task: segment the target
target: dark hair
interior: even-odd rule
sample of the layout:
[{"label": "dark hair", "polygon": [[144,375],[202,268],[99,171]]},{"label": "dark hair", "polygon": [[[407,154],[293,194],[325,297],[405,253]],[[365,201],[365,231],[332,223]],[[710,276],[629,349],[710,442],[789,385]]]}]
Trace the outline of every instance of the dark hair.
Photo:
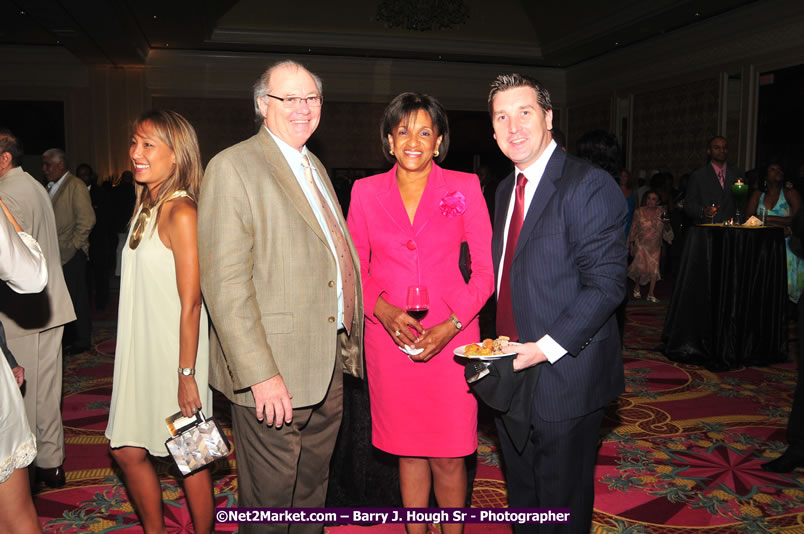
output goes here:
[{"label": "dark hair", "polygon": [[648,196],[652,194],[656,195],[657,197],[657,206],[661,201],[661,196],[657,190],[655,189],[649,189],[643,194],[640,205],[642,206],[646,206]]},{"label": "dark hair", "polygon": [[381,124],[381,139],[384,157],[393,164],[396,160],[390,153],[391,148],[388,139],[388,135],[393,133],[394,129],[403,121],[415,115],[419,110],[423,110],[430,116],[437,134],[443,138],[437,149],[440,155],[434,157],[435,163],[441,163],[445,158],[449,148],[450,140],[448,120],[446,111],[437,99],[426,94],[410,92],[406,92],[398,95],[389,103],[384,112]]},{"label": "dark hair", "polygon": [[650,188],[654,190],[658,191],[665,187],[668,180],[668,173],[662,172],[657,172],[651,176],[649,183]]},{"label": "dark hair", "polygon": [[779,158],[775,156],[770,157],[767,162],[760,168],[761,174],[759,177],[759,181],[758,185],[760,190],[767,193],[768,181],[768,173],[771,166],[775,165],[780,167],[784,176],[784,166]]},{"label": "dark hair", "polygon": [[21,165],[24,154],[22,142],[9,130],[5,128],[0,128],[0,154],[7,151],[11,156],[11,163],[12,167],[17,167]]},{"label": "dark hair", "polygon": [[86,168],[89,172],[91,176],[95,174],[93,169],[92,168],[88,163],[83,162],[76,166],[76,174],[78,174],[82,168]]},{"label": "dark hair", "polygon": [[774,156],[768,159],[766,163],[763,167],[762,170],[764,178],[767,178],[768,172],[771,166],[775,165],[781,168],[784,173],[784,164],[780,158]]},{"label": "dark hair", "polygon": [[619,184],[619,173],[622,167],[621,162],[621,153],[619,145],[615,136],[611,133],[601,129],[597,129],[586,133],[580,137],[576,143],[576,155],[581,158],[591,162],[602,168],[614,177]]},{"label": "dark hair", "polygon": [[493,118],[493,101],[497,93],[510,89],[521,87],[530,87],[536,92],[537,102],[544,112],[552,110],[552,107],[550,95],[546,88],[537,80],[529,76],[515,73],[499,75],[492,83],[488,98],[488,108],[490,116]]},{"label": "dark hair", "polygon": [[723,136],[719,135],[714,135],[716,136],[711,137],[708,142],[706,147],[708,151],[711,147],[712,142],[713,142],[718,139],[722,139],[722,140],[727,142],[728,143],[727,139]]},{"label": "dark hair", "polygon": [[628,175],[628,179],[626,183],[628,187],[635,188],[637,187],[637,178],[630,170],[626,168],[622,168],[619,172],[615,177],[618,183],[620,183],[622,173],[626,173]]}]

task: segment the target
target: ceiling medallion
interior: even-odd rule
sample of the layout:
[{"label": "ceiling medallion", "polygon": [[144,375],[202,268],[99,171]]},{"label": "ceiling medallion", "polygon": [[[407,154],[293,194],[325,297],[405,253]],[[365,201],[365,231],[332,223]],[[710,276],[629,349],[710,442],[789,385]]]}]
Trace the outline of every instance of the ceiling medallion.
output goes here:
[{"label": "ceiling medallion", "polygon": [[463,0],[380,0],[377,9],[377,20],[384,23],[388,27],[419,31],[428,31],[448,29],[466,22],[469,17],[469,10]]}]

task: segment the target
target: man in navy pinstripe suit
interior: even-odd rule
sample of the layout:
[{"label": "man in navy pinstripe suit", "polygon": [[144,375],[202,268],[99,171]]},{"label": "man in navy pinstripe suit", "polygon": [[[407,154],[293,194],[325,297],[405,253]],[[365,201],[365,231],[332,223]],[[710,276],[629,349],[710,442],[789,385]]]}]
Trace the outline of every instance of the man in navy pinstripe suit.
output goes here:
[{"label": "man in navy pinstripe suit", "polygon": [[594,500],[594,469],[604,406],[625,390],[618,329],[614,313],[625,291],[626,257],[624,234],[626,203],[616,183],[606,172],[557,149],[551,135],[553,113],[548,91],[535,80],[518,74],[500,75],[492,84],[488,102],[496,140],[502,152],[516,165],[514,171],[497,189],[493,245],[498,301],[497,333],[522,342],[512,366],[517,373],[541,373],[524,394],[531,396],[529,437],[522,447],[513,441],[499,418],[497,423],[503,450],[510,506],[571,508],[570,525],[514,525],[516,531],[589,533]]}]

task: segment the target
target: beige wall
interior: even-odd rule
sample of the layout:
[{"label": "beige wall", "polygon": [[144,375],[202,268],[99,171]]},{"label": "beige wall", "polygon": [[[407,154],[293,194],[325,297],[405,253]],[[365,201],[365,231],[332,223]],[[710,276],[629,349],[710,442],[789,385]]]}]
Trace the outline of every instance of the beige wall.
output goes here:
[{"label": "beige wall", "polygon": [[[655,123],[654,119],[635,116],[660,104],[669,110],[678,108],[678,100],[688,99],[689,84],[707,86],[711,92],[711,84],[715,84],[716,97],[714,125],[708,106],[697,119],[698,123],[706,122],[711,130],[705,138],[717,134],[730,136],[731,161],[746,169],[754,167],[758,76],[761,72],[804,63],[804,3],[797,0],[768,0],[752,3],[713,19],[709,19],[668,34],[647,39],[640,43],[569,68],[566,72],[567,100],[570,104],[604,98],[633,98],[644,102],[658,96],[668,100],[665,104],[652,103],[648,108],[634,109],[629,121],[634,127],[629,161],[636,167],[638,158],[646,158],[636,152],[641,133],[635,125]],[[739,75],[738,91],[727,81],[729,73]],[[690,156],[678,154],[670,158],[679,163]],[[700,148],[700,159],[706,152]],[[685,114],[691,121],[697,118]]]},{"label": "beige wall", "polygon": [[127,155],[130,122],[150,105],[150,94],[145,85],[144,68],[130,68],[90,67],[82,64],[60,47],[17,47],[5,46],[3,50],[0,72],[0,100],[64,101],[65,126],[65,149],[73,169],[79,162],[90,162],[100,176],[104,177],[128,168]]},{"label": "beige wall", "polygon": [[[340,168],[387,168],[388,164],[382,155],[379,138],[379,124],[386,104],[362,104],[346,102],[327,102],[322,107],[322,118],[319,126],[308,145],[322,160],[329,169]],[[202,98],[154,97],[153,102],[154,107],[174,110],[185,116],[197,130],[204,165],[216,154],[231,145],[252,136],[257,128],[250,98]]]},{"label": "beige wall", "polygon": [[670,171],[676,178],[705,164],[705,152],[706,142],[717,130],[719,93],[717,79],[711,79],[640,93],[634,96],[633,119],[632,171],[635,175],[649,179],[655,171]]},{"label": "beige wall", "polygon": [[607,98],[606,100],[574,106],[569,107],[567,111],[567,150],[573,153],[575,152],[577,140],[586,133],[592,130],[601,129],[608,131],[612,131],[611,117],[611,102]]}]

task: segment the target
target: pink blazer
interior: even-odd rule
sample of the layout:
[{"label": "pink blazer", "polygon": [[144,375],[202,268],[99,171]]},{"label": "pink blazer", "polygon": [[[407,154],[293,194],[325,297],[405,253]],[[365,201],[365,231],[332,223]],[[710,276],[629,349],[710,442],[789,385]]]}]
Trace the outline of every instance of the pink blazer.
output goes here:
[{"label": "pink blazer", "polygon": [[[388,172],[360,179],[354,184],[348,218],[348,225],[360,260],[364,294],[364,309],[368,322],[377,322],[373,315],[376,302],[381,293],[388,302],[404,309],[407,287],[414,284],[427,285],[430,295],[430,312],[423,321],[424,328],[444,321],[452,311],[466,327],[472,321],[493,291],[494,281],[491,253],[492,230],[486,205],[477,175],[443,169],[434,164],[412,225],[405,210],[396,181],[396,165]],[[461,241],[468,241],[472,262],[472,275],[468,284],[464,282],[458,267]]]}]

